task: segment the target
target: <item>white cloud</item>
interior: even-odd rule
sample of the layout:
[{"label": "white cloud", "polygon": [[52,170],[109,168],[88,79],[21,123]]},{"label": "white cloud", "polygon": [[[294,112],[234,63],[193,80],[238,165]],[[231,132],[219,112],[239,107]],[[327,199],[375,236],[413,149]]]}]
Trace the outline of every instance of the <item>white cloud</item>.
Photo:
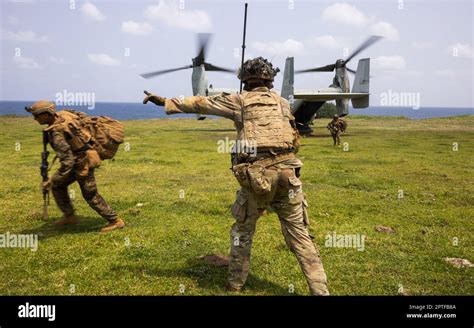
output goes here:
[{"label": "white cloud", "polygon": [[0,39],[4,40],[8,40],[18,42],[48,42],[49,38],[46,36],[37,36],[34,32],[30,30],[26,31],[21,31],[15,32],[2,29],[0,29]]},{"label": "white cloud", "polygon": [[398,41],[399,39],[399,33],[390,23],[382,21],[380,21],[370,26],[370,29],[372,33],[385,37],[389,40]]},{"label": "white cloud", "polygon": [[398,55],[395,55],[391,56],[380,56],[372,60],[372,64],[374,69],[387,70],[404,70],[406,67],[406,62],[405,60],[402,56]]},{"label": "white cloud", "polygon": [[301,42],[291,39],[289,39],[283,42],[253,42],[252,45],[258,52],[264,52],[273,55],[277,55],[292,56],[302,54],[304,51],[304,46]]},{"label": "white cloud", "polygon": [[369,23],[369,18],[360,11],[354,6],[347,3],[336,3],[324,9],[322,15],[323,20],[328,21],[334,23],[340,23],[353,26],[362,27]]},{"label": "white cloud", "polygon": [[64,64],[65,62],[64,58],[51,56],[50,55],[49,60],[52,62],[56,64]]},{"label": "white cloud", "polygon": [[105,17],[96,6],[89,2],[85,2],[81,7],[81,10],[84,15],[88,18],[92,20],[98,21],[102,21],[105,20]]},{"label": "white cloud", "polygon": [[122,32],[134,35],[147,35],[151,33],[153,28],[152,27],[149,23],[143,22],[145,23],[141,23],[133,21],[125,21],[127,22],[122,22],[121,28]]},{"label": "white cloud", "polygon": [[158,5],[151,5],[146,8],[145,15],[148,19],[153,19],[165,22],[168,26],[175,27],[198,32],[208,31],[212,26],[211,19],[208,13],[202,10],[196,10],[180,9],[177,2],[169,2],[161,0]]},{"label": "white cloud", "polygon": [[440,77],[449,78],[449,79],[453,79],[457,76],[456,75],[453,70],[449,69],[445,69],[441,70],[437,70],[433,73],[436,75]]},{"label": "white cloud", "polygon": [[41,69],[42,67],[32,58],[27,57],[23,56],[14,56],[13,60],[17,67],[21,68],[22,69]]},{"label": "white cloud", "polygon": [[369,28],[372,33],[386,37],[387,39],[396,41],[399,40],[399,32],[394,26],[387,22],[375,20],[375,17],[369,17],[359,10],[354,6],[347,3],[337,3],[327,7],[323,10],[322,17],[324,21],[332,23],[340,24],[362,28],[363,27]]},{"label": "white cloud", "polygon": [[469,44],[456,43],[456,44],[451,45],[448,49],[449,52],[454,56],[471,59],[474,58],[474,51],[473,47]]},{"label": "white cloud", "polygon": [[324,36],[319,36],[312,39],[312,43],[316,46],[326,48],[337,48],[341,46],[336,40],[333,36],[329,35],[322,35]]},{"label": "white cloud", "polygon": [[96,64],[108,66],[119,66],[121,62],[117,59],[111,57],[111,56],[101,53],[103,54],[88,54],[88,59],[92,62]]}]

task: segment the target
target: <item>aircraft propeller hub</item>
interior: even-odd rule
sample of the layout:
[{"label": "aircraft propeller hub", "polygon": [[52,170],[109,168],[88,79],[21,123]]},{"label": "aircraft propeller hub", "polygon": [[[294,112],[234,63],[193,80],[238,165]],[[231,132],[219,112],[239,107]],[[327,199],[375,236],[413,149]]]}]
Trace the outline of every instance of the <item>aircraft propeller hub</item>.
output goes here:
[{"label": "aircraft propeller hub", "polygon": [[335,66],[336,70],[337,68],[341,68],[345,66],[345,61],[341,59],[338,59],[336,62]]}]

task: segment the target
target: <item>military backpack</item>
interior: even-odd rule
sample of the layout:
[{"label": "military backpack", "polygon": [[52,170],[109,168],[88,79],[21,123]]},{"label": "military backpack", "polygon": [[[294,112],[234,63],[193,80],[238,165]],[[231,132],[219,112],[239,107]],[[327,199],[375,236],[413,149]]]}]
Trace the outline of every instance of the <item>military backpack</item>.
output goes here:
[{"label": "military backpack", "polygon": [[102,160],[111,159],[115,156],[120,144],[124,142],[124,126],[118,121],[109,117],[103,116],[89,116],[82,112],[71,110],[64,110],[57,112],[58,122],[53,125],[51,129],[58,129],[65,133],[68,142],[74,152],[90,149],[95,149]]}]

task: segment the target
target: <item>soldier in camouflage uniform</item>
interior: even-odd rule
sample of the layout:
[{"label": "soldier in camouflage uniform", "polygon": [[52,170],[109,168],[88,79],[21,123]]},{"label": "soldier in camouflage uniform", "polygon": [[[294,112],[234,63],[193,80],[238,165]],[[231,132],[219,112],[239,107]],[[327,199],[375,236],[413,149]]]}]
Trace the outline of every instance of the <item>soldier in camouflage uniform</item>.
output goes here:
[{"label": "soldier in camouflage uniform", "polygon": [[279,70],[266,60],[261,57],[255,59],[246,61],[238,76],[243,82],[245,91],[240,94],[231,94],[225,93],[208,97],[200,96],[167,99],[145,91],[145,104],[149,101],[159,106],[164,106],[167,114],[182,113],[191,113],[215,115],[233,120],[238,134],[236,152],[233,159],[233,172],[242,187],[237,193],[235,202],[232,207],[232,213],[236,220],[230,231],[230,252],[229,277],[226,286],[229,291],[241,291],[249,274],[251,247],[257,220],[268,206],[272,207],[278,215],[286,244],[295,254],[309,286],[312,295],[329,295],[326,276],[318,250],[313,243],[308,231],[309,220],[306,209],[307,205],[299,178],[302,162],[293,155],[299,149],[299,137],[288,101],[271,90],[274,77]]},{"label": "soldier in camouflage uniform", "polygon": [[78,182],[83,196],[91,208],[109,222],[101,231],[106,232],[119,228],[123,228],[125,223],[117,214],[106,202],[98,192],[94,175],[94,168],[88,168],[88,157],[85,150],[73,152],[70,141],[73,138],[65,132],[62,126],[63,122],[55,112],[55,104],[48,101],[38,101],[25,110],[31,113],[39,124],[49,126],[44,129],[48,134],[50,144],[55,151],[56,155],[60,162],[60,167],[48,180],[42,183],[42,189],[51,189],[56,203],[63,213],[65,217],[53,223],[57,226],[69,225],[78,223],[78,219],[74,212],[74,209],[68,194],[68,186],[76,181]]},{"label": "soldier in camouflage uniform", "polygon": [[347,124],[343,118],[339,118],[339,116],[338,115],[334,115],[333,119],[327,126],[328,129],[331,133],[334,142],[334,146],[340,146],[340,136],[345,130],[347,126]]}]

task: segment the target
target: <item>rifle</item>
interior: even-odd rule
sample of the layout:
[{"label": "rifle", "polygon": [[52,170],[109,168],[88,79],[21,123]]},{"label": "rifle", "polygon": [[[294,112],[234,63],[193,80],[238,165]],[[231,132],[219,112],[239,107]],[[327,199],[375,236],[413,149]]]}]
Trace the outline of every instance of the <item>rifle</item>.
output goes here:
[{"label": "rifle", "polygon": [[[41,154],[41,164],[40,168],[42,179],[43,183],[44,182],[48,181],[48,171],[49,165],[47,160],[49,155],[49,151],[47,149],[47,145],[49,141],[48,134],[48,132],[44,131],[43,132],[43,151]],[[43,189],[43,218],[45,221],[48,217],[49,194],[49,190],[47,189]]]}]

